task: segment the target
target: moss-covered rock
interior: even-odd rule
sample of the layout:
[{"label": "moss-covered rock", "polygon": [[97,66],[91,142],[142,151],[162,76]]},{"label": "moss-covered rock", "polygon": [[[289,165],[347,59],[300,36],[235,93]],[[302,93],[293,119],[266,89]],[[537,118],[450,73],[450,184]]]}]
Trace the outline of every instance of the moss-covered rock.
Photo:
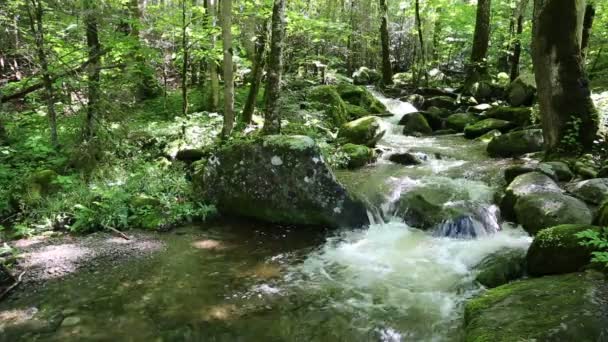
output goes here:
[{"label": "moss-covered rock", "polygon": [[561,193],[561,190],[555,181],[545,174],[538,172],[528,172],[515,176],[505,190],[505,192],[500,204],[501,213],[506,218],[511,219],[515,219],[515,215],[514,208],[517,201],[524,196],[534,193],[544,192],[554,192]]},{"label": "moss-covered rock", "polygon": [[353,105],[349,103],[345,103],[345,107],[349,118],[354,119],[352,120],[357,119],[366,116],[370,115],[370,112],[364,108],[356,105]]},{"label": "moss-covered rock", "polygon": [[606,199],[599,207],[597,211],[596,215],[594,219],[594,224],[605,227],[608,226],[608,199]]},{"label": "moss-covered rock", "polygon": [[480,141],[486,143],[488,143],[495,137],[502,135],[502,133],[498,130],[492,130],[480,136],[475,139],[476,141]]},{"label": "moss-covered rock", "polygon": [[422,161],[417,156],[413,154],[408,152],[403,152],[405,153],[397,153],[391,154],[388,158],[391,162],[407,166],[414,165],[418,165],[422,163]]},{"label": "moss-covered rock", "polygon": [[324,85],[313,88],[308,95],[308,99],[311,103],[312,108],[324,111],[326,121],[331,125],[338,127],[342,125],[348,121],[348,115],[345,103],[339,95],[335,86]]},{"label": "moss-covered rock", "polygon": [[381,74],[377,71],[366,67],[362,67],[355,71],[352,76],[353,78],[353,83],[357,85],[366,85],[373,84],[381,79]]},{"label": "moss-covered rock", "polygon": [[529,130],[525,130],[510,132],[494,138],[490,142],[487,147],[488,154],[493,157],[514,157],[529,153],[542,151],[543,147],[543,139],[542,130],[538,129],[531,129]]},{"label": "moss-covered rock", "polygon": [[518,199],[515,205],[514,210],[518,221],[529,234],[533,235],[544,229],[555,226],[565,224],[575,224],[588,225],[592,223],[593,217],[588,207],[581,201],[573,197],[556,192],[542,192],[525,195]]},{"label": "moss-covered rock", "polygon": [[542,163],[527,163],[511,166],[506,168],[504,172],[504,177],[507,183],[509,184],[518,176],[523,174],[532,172],[536,172],[544,174],[557,182],[558,178],[554,170],[549,166]]},{"label": "moss-covered rock", "polygon": [[374,150],[368,147],[363,145],[358,145],[350,143],[343,145],[339,150],[348,156],[348,161],[347,168],[353,169],[360,168],[373,161],[375,155]]},{"label": "moss-covered rock", "polygon": [[455,99],[451,97],[447,96],[437,96],[426,99],[423,106],[423,109],[427,109],[431,107],[436,107],[451,110],[455,110],[458,106]]},{"label": "moss-covered rock", "polygon": [[442,117],[442,113],[443,112],[434,110],[432,111],[424,111],[418,112],[424,116],[427,122],[433,131],[438,130],[440,130],[444,128],[444,121]]},{"label": "moss-covered rock", "polygon": [[481,81],[474,84],[471,89],[471,94],[475,98],[477,102],[483,102],[491,99],[494,93],[494,88],[490,81]]},{"label": "moss-covered rock", "polygon": [[364,204],[350,195],[337,180],[322,158],[319,148],[311,138],[304,136],[271,135],[252,140],[241,140],[233,141],[217,150],[195,174],[193,180],[196,188],[206,200],[214,202],[221,213],[258,219],[264,221],[274,223],[336,227],[354,227],[368,224],[367,210]]},{"label": "moss-covered rock", "polygon": [[403,133],[407,135],[413,135],[418,134],[427,135],[432,133],[432,129],[424,116],[418,112],[414,112],[416,113],[405,114],[398,124],[405,126],[404,127]]},{"label": "moss-covered rock", "polygon": [[525,107],[494,107],[490,109],[485,113],[485,117],[503,120],[512,122],[518,126],[526,126],[531,124],[532,109]]},{"label": "moss-covered rock", "polygon": [[595,205],[601,204],[604,200],[608,198],[608,178],[595,178],[577,182],[571,183],[566,185],[566,190],[574,196],[588,203]]},{"label": "moss-covered rock", "polygon": [[490,119],[492,118],[479,121],[473,124],[467,125],[464,130],[465,137],[469,139],[473,139],[483,135],[488,132],[493,130],[497,130],[503,133],[506,132],[515,127],[515,125],[508,121],[497,119]]},{"label": "moss-covered rock", "polygon": [[475,114],[471,113],[458,113],[451,115],[447,118],[446,123],[446,127],[454,130],[458,132],[462,132],[468,124],[469,125],[473,124],[481,120]]},{"label": "moss-covered rock", "polygon": [[545,165],[552,170],[553,170],[553,172],[556,176],[558,181],[562,182],[566,181],[570,181],[574,176],[574,175],[567,164],[563,162],[557,161],[553,162],[547,162],[541,163],[541,166]]},{"label": "moss-covered rock", "polygon": [[471,300],[465,305],[465,341],[470,342],[552,341],[582,341],[589,342],[602,341],[608,334],[608,316],[606,312],[606,298],[608,298],[608,287],[604,276],[596,272],[586,272],[527,279],[510,283],[490,290]]},{"label": "moss-covered rock", "polygon": [[504,248],[485,257],[475,268],[477,274],[475,280],[487,288],[496,287],[507,283],[523,276],[525,272],[525,264],[526,250],[519,248]]},{"label": "moss-covered rock", "polygon": [[157,229],[162,226],[164,214],[162,204],[158,199],[145,195],[136,195],[131,198],[129,202],[130,213],[129,222],[132,225],[139,228],[148,229]]},{"label": "moss-covered rock", "polygon": [[522,74],[511,83],[507,90],[508,94],[509,102],[511,105],[516,107],[521,106],[528,106],[532,105],[536,94],[536,83],[533,74]]},{"label": "moss-covered rock", "polygon": [[387,112],[386,107],[368,91],[365,87],[357,86],[346,84],[341,84],[337,86],[337,90],[343,100],[349,104],[359,106],[367,110],[369,114],[382,114]]},{"label": "moss-covered rock", "polygon": [[379,118],[372,116],[368,116],[349,122],[341,126],[338,134],[338,138],[348,143],[363,145],[370,147],[374,147],[379,140],[383,137],[386,131],[382,128],[382,124]]},{"label": "moss-covered rock", "polygon": [[548,228],[541,230],[535,237],[529,249],[526,257],[528,272],[534,276],[540,276],[552,274],[561,274],[579,271],[583,267],[591,261],[592,253],[591,249],[580,244],[581,240],[575,235],[581,232],[589,230],[601,231],[600,227],[585,225],[567,224]]}]

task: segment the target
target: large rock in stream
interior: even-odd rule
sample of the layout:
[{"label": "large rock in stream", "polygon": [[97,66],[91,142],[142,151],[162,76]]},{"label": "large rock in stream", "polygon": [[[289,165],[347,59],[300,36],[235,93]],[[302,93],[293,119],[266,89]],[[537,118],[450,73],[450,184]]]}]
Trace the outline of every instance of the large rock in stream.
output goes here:
[{"label": "large rock in stream", "polygon": [[542,151],[544,142],[543,137],[542,130],[538,129],[530,129],[526,130],[516,131],[498,136],[491,140],[487,147],[488,154],[493,157],[516,157],[528,153],[537,152]]},{"label": "large rock in stream", "polygon": [[386,131],[382,126],[381,119],[374,116],[368,116],[349,122],[341,126],[337,137],[348,143],[363,145],[370,147],[374,147],[379,140],[383,137]]},{"label": "large rock in stream", "polygon": [[369,224],[366,207],[362,202],[351,196],[335,178],[333,173],[324,162],[318,147],[311,138],[304,136],[271,135],[254,140],[233,141],[222,147],[203,163],[194,177],[195,187],[200,191],[203,198],[215,202],[222,213],[253,218],[272,223],[337,227],[355,227]]},{"label": "large rock in stream", "polygon": [[608,282],[603,274],[596,272],[586,272],[527,279],[510,283],[490,290],[469,301],[465,308],[465,341],[472,342],[553,341],[579,341],[589,342],[606,341],[608,337]]}]

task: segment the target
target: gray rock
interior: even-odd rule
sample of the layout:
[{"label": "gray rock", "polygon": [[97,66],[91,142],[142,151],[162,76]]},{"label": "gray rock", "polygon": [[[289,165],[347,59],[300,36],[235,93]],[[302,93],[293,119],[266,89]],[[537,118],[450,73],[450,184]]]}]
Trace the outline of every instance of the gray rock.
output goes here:
[{"label": "gray rock", "polygon": [[567,184],[565,188],[569,192],[576,197],[588,203],[595,205],[601,204],[604,200],[608,198],[608,178],[595,178],[573,183]]},{"label": "gray rock", "polygon": [[529,172],[516,176],[506,189],[500,205],[501,212],[503,216],[509,219],[514,219],[515,215],[514,208],[517,201],[525,195],[542,192],[552,192],[561,193],[562,191],[555,181],[545,174],[537,172]]},{"label": "gray rock", "polygon": [[538,129],[533,129],[529,130],[524,130],[511,132],[494,138],[490,142],[487,147],[488,154],[493,157],[513,157],[520,156],[527,153],[542,151],[543,147],[543,139],[542,130]]},{"label": "gray rock", "polygon": [[517,220],[527,232],[533,235],[546,228],[566,224],[577,224],[588,225],[592,223],[593,215],[585,203],[573,197],[557,192],[541,192],[525,195],[518,199],[514,209]]}]

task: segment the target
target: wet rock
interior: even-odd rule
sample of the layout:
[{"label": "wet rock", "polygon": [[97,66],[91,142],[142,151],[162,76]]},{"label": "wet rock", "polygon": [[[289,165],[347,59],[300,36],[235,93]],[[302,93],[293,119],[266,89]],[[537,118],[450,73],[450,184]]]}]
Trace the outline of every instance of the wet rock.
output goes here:
[{"label": "wet rock", "polygon": [[429,125],[433,131],[442,129],[443,127],[443,120],[441,116],[441,113],[436,111],[420,111],[422,112],[418,112],[423,115]]},{"label": "wet rock", "polygon": [[495,137],[502,135],[502,133],[498,130],[492,130],[476,138],[475,140],[480,141],[486,143],[488,143]]},{"label": "wet rock", "polygon": [[542,192],[542,193],[553,192],[560,193],[562,191],[555,181],[545,174],[537,172],[529,172],[517,176],[509,184],[501,201],[500,206],[501,212],[503,216],[509,219],[514,219],[515,215],[514,208],[517,201],[525,195]]},{"label": "wet rock", "polygon": [[64,319],[61,324],[61,327],[66,328],[73,327],[79,325],[81,322],[81,318],[77,316],[71,316],[64,318]]},{"label": "wet rock", "polygon": [[541,230],[535,237],[527,253],[527,267],[529,274],[536,276],[540,276],[552,274],[561,274],[579,271],[591,261],[592,254],[592,249],[581,245],[581,239],[575,235],[579,233],[588,230],[600,232],[602,228],[594,226],[586,225],[566,224],[568,225],[561,225]]},{"label": "wet rock", "polygon": [[514,282],[492,289],[469,301],[465,307],[465,341],[602,341],[608,334],[608,317],[606,313],[606,298],[608,298],[608,288],[604,276],[597,272],[586,272],[526,279]]},{"label": "wet rock", "polygon": [[458,132],[462,132],[467,125],[473,124],[481,120],[477,116],[471,113],[458,113],[451,115],[447,118],[446,123],[446,128],[452,129]]},{"label": "wet rock", "polygon": [[444,89],[439,88],[421,87],[416,89],[415,93],[420,94],[427,97],[440,96],[444,96],[451,97],[455,99],[459,96],[458,95],[452,91]]},{"label": "wet rock", "polygon": [[494,89],[491,83],[486,81],[482,81],[474,84],[471,90],[471,93],[475,99],[479,102],[482,102],[490,99],[493,95]]},{"label": "wet rock", "polygon": [[508,121],[497,119],[484,119],[473,124],[467,125],[464,130],[465,137],[469,139],[473,139],[483,135],[488,132],[495,130],[497,130],[503,133],[507,132],[511,129],[515,127],[515,125]]},{"label": "wet rock", "polygon": [[399,124],[404,126],[403,133],[407,135],[412,135],[418,133],[423,135],[427,135],[432,133],[432,129],[424,116],[420,112],[417,112],[404,115]]},{"label": "wet rock", "polygon": [[541,163],[541,166],[545,165],[553,170],[553,172],[556,176],[558,181],[570,181],[574,176],[574,175],[567,164],[563,162],[555,161],[557,162],[549,162]]},{"label": "wet rock", "polygon": [[530,108],[522,107],[494,107],[486,112],[485,115],[488,118],[498,119],[512,122],[518,126],[524,127],[530,125],[531,121],[532,110]]},{"label": "wet rock", "polygon": [[489,142],[487,149],[488,154],[493,157],[514,157],[529,153],[542,151],[543,147],[543,139],[542,130],[538,129],[532,129],[530,130],[524,130],[511,132],[494,138]]},{"label": "wet rock", "polygon": [[532,105],[536,94],[536,83],[533,75],[529,74],[522,74],[511,83],[507,90],[508,94],[509,102],[511,105],[516,107],[523,106],[528,106]]},{"label": "wet rock", "polygon": [[401,101],[410,103],[410,104],[414,106],[415,108],[420,109],[424,106],[425,98],[421,95],[417,94],[413,94],[411,95],[405,96],[400,99]]},{"label": "wet rock", "polygon": [[347,168],[354,169],[362,167],[373,161],[375,155],[374,150],[368,147],[363,145],[358,145],[350,143],[343,145],[340,149],[340,151],[346,154],[348,158]]},{"label": "wet rock", "polygon": [[369,222],[365,205],[348,193],[335,177],[323,160],[319,148],[311,138],[303,136],[270,135],[255,140],[235,141],[222,147],[202,165],[200,171],[195,174],[193,181],[202,198],[214,202],[222,213],[258,219],[267,222],[300,225],[310,225],[336,227],[353,227],[365,225]]},{"label": "wet rock", "polygon": [[557,174],[555,172],[551,167],[542,163],[527,163],[523,164],[511,166],[505,169],[504,174],[504,178],[509,185],[516,177],[526,173],[535,172],[541,173],[549,177],[554,180],[558,180]]},{"label": "wet rock", "polygon": [[481,104],[469,107],[467,110],[467,112],[480,113],[482,113],[492,108],[492,105],[485,103]]},{"label": "wet rock", "polygon": [[457,134],[458,132],[452,129],[441,129],[443,130],[438,130],[433,132],[432,135],[434,136],[449,135],[453,134]]},{"label": "wet rock", "polygon": [[485,257],[475,268],[477,272],[476,281],[488,288],[493,288],[507,283],[523,276],[525,272],[525,264],[526,250],[519,248],[504,248]]},{"label": "wet rock", "polygon": [[391,162],[407,166],[413,165],[417,165],[422,164],[422,161],[416,155],[406,152],[402,153],[395,153],[389,156],[388,158]]},{"label": "wet rock", "polygon": [[392,78],[393,82],[396,86],[402,87],[407,85],[407,84],[411,83],[413,77],[411,72],[401,72],[399,73],[395,73]]},{"label": "wet rock", "polygon": [[338,138],[346,142],[354,144],[363,145],[370,147],[374,147],[379,140],[383,137],[386,132],[382,126],[381,119],[373,116],[367,116],[344,124],[340,129],[338,133]]},{"label": "wet rock", "polygon": [[353,78],[353,83],[356,85],[368,85],[373,84],[381,79],[381,74],[377,71],[366,67],[362,67],[355,71],[352,76]]},{"label": "wet rock", "polygon": [[455,99],[451,97],[447,96],[437,96],[426,99],[425,101],[422,109],[427,109],[431,107],[436,107],[451,110],[455,110],[458,106]]},{"label": "wet rock", "polygon": [[565,187],[566,190],[574,196],[586,202],[594,205],[598,205],[602,203],[608,196],[608,178],[596,178],[568,184]]},{"label": "wet rock", "polygon": [[514,210],[518,221],[529,234],[534,235],[544,229],[555,226],[565,224],[575,224],[588,225],[592,223],[593,217],[588,207],[581,201],[576,198],[556,192],[542,192],[525,195],[518,199],[515,205]]}]

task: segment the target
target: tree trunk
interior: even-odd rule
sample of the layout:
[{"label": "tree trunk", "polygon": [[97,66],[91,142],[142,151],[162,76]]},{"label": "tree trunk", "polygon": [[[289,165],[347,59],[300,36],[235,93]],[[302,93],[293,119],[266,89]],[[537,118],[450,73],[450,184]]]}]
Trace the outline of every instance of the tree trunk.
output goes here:
[{"label": "tree trunk", "polygon": [[221,22],[223,46],[223,64],[224,86],[224,120],[222,132],[222,137],[227,137],[231,134],[234,124],[234,85],[233,56],[232,35],[231,31],[232,21],[232,0],[222,0],[222,18]]},{"label": "tree trunk", "polygon": [[487,65],[486,60],[489,43],[490,27],[491,5],[491,0],[478,0],[474,38],[470,64],[467,71],[467,75],[464,86],[465,92],[469,92],[475,83],[483,79],[487,78]]},{"label": "tree trunk", "polygon": [[274,0],[272,19],[272,33],[270,45],[270,50],[268,62],[266,92],[266,97],[265,120],[263,130],[264,134],[275,134],[280,133],[281,126],[281,122],[279,102],[281,87],[281,83],[283,68],[283,51],[286,23],[285,13],[286,7],[286,0]]},{"label": "tree trunk", "polygon": [[51,143],[54,147],[58,147],[58,141],[56,117],[54,92],[53,87],[53,83],[49,71],[47,58],[44,43],[43,11],[42,5],[40,0],[27,0],[26,4],[30,21],[30,28],[34,36],[35,40],[36,49],[42,73],[42,78],[44,87],[50,128]]},{"label": "tree trunk", "polygon": [[86,37],[88,52],[88,57],[91,62],[88,66],[87,70],[88,76],[88,99],[86,120],[84,130],[84,139],[91,139],[95,134],[95,120],[99,118],[100,82],[100,56],[101,48],[98,35],[98,31],[97,18],[98,14],[96,10],[95,0],[83,0],[83,5],[85,12],[84,17],[86,33]]},{"label": "tree trunk", "polygon": [[513,53],[511,59],[510,76],[510,80],[513,81],[519,76],[519,66],[521,55],[522,48],[521,45],[521,36],[523,32],[523,21],[528,3],[528,0],[521,0],[519,6],[517,20],[517,25],[515,39],[513,47]]},{"label": "tree trunk", "polygon": [[392,68],[390,60],[390,40],[388,28],[388,9],[387,0],[380,0],[381,21],[380,30],[380,34],[382,49],[382,71],[383,81],[384,85],[388,85],[392,84]]},{"label": "tree trunk", "polygon": [[187,21],[186,0],[181,0],[181,7],[182,13],[181,17],[182,21],[182,35],[181,39],[182,51],[182,57],[183,59],[181,73],[181,81],[182,103],[182,115],[185,116],[188,114],[188,78],[189,56],[187,30],[188,23]]},{"label": "tree trunk", "polygon": [[0,146],[7,144],[8,140],[8,136],[5,128],[3,119],[0,114]]},{"label": "tree trunk", "polygon": [[258,33],[255,45],[255,55],[253,63],[253,68],[250,79],[250,90],[242,114],[242,122],[250,125],[255,108],[256,102],[260,87],[265,63],[266,53],[266,44],[268,33],[268,23],[265,19],[258,27]]},{"label": "tree trunk", "polygon": [[537,84],[545,147],[548,155],[563,154],[577,154],[591,149],[598,129],[597,113],[590,98],[589,83],[585,76],[581,53],[585,0],[534,0],[535,14],[533,30],[533,57],[535,76]]},{"label": "tree trunk", "polygon": [[[415,0],[415,14],[417,26],[418,35],[420,47],[420,64],[419,73],[424,75],[425,81],[428,86],[428,75],[426,69],[426,54],[423,36],[422,25],[420,14],[420,7],[419,0]],[[420,75],[417,79],[421,79]]]},{"label": "tree trunk", "polygon": [[[210,98],[209,96],[210,104],[210,110],[214,112],[218,110],[219,106],[219,85],[218,64],[215,58],[212,57],[209,62],[208,66],[210,78]],[[208,6],[209,16],[211,23],[212,30],[217,26],[217,5],[216,0],[208,0]],[[211,51],[215,50],[216,42],[216,38],[215,34],[211,34]]]},{"label": "tree trunk", "polygon": [[595,15],[595,9],[593,4],[587,4],[585,11],[582,38],[581,49],[583,60],[586,60],[587,50],[589,45],[589,41],[591,34],[591,32]]}]

